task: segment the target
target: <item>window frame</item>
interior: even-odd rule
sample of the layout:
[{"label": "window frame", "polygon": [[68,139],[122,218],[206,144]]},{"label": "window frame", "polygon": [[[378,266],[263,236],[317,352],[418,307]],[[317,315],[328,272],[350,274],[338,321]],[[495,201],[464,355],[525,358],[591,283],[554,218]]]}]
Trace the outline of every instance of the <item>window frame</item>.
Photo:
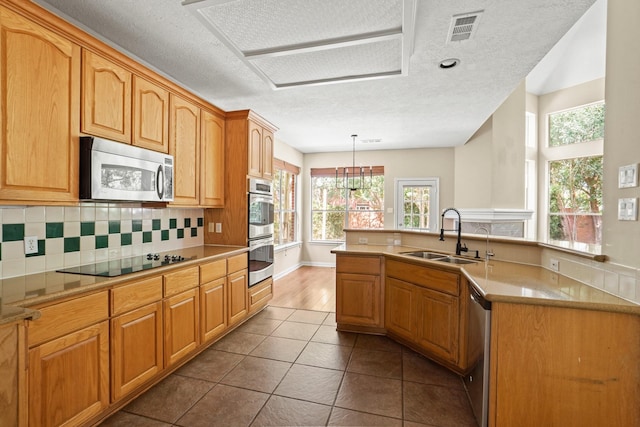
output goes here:
[{"label": "window frame", "polygon": [[[274,250],[279,250],[291,246],[300,245],[300,217],[299,213],[300,173],[300,167],[276,158],[274,158],[273,163],[274,171],[272,183],[274,195]],[[276,186],[276,177],[281,176],[280,171],[283,171],[293,176],[294,180],[292,194],[294,204],[293,209],[277,209],[275,200],[284,200],[276,194],[276,190],[281,192],[281,178]],[[293,213],[294,222],[293,227],[293,240],[283,243],[281,243],[275,240],[276,236],[275,224],[282,224],[285,215]],[[278,222],[275,221],[276,217],[280,218]],[[277,236],[281,236],[280,232]]]},{"label": "window frame", "polygon": [[[565,160],[580,158],[603,156],[604,152],[604,138],[591,141],[582,141],[564,145],[550,146],[550,117],[554,114],[561,113],[600,104],[606,105],[605,100],[601,100],[574,106],[564,109],[550,112],[546,114],[545,121],[544,143],[540,146],[540,162],[543,169],[544,182],[543,180],[544,195],[539,202],[543,215],[539,215],[540,226],[539,230],[544,235],[538,235],[538,240],[548,244],[589,253],[601,254],[601,245],[578,242],[551,240],[550,235],[550,229],[551,223],[550,218],[553,214],[550,210],[550,194],[551,162]],[[604,194],[602,208],[604,209]]]}]

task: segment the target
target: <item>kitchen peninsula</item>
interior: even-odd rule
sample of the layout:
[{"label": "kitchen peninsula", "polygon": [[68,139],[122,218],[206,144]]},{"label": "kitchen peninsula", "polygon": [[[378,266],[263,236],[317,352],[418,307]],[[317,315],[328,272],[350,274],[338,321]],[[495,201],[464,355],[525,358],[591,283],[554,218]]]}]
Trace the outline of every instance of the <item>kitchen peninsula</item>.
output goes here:
[{"label": "kitchen peninsula", "polygon": [[[640,306],[535,264],[483,258],[461,265],[414,257],[406,253],[420,250],[431,251],[436,237],[403,234],[401,245],[356,244],[363,235],[370,241],[385,241],[385,233],[352,232],[347,234],[347,243],[333,250],[336,255],[337,319],[339,329],[384,334],[418,351],[444,366],[464,375],[473,364],[473,348],[466,348],[467,334],[473,333],[467,317],[468,292],[466,282],[478,290],[491,304],[491,326],[488,422],[490,426],[531,425],[635,425],[640,417]],[[535,243],[522,242],[526,251],[540,251]],[[518,242],[501,242],[497,240],[491,244],[517,246]]]}]

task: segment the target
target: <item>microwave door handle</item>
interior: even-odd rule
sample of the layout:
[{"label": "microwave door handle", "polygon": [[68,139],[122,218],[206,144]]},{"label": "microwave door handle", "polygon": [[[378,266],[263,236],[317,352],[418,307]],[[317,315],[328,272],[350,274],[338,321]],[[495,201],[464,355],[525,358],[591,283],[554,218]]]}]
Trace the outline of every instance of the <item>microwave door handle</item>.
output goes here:
[{"label": "microwave door handle", "polygon": [[157,172],[156,181],[156,189],[159,200],[163,199],[164,184],[163,169],[162,165],[161,164],[158,168]]}]

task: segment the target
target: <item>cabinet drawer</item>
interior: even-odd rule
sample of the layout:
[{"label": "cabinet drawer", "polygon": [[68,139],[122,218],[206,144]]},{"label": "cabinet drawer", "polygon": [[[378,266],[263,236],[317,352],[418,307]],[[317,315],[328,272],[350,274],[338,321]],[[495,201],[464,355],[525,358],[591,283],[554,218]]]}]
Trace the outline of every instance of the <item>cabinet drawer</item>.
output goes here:
[{"label": "cabinet drawer", "polygon": [[200,266],[200,283],[204,284],[216,279],[226,276],[227,272],[227,264],[225,258],[220,260],[214,261]]},{"label": "cabinet drawer", "polygon": [[100,292],[49,306],[38,308],[41,314],[40,318],[29,323],[28,337],[28,343],[30,347],[97,323],[109,317],[108,291],[105,290]]},{"label": "cabinet drawer", "polygon": [[378,275],[380,274],[380,257],[352,256],[344,256],[338,255],[336,262],[336,271],[339,273],[354,273]]},{"label": "cabinet drawer", "polygon": [[227,258],[227,270],[229,274],[239,271],[248,267],[248,256],[247,253]]},{"label": "cabinet drawer", "polygon": [[437,291],[447,293],[456,296],[460,294],[460,275],[456,273],[434,269],[424,265],[418,265],[395,261],[396,260],[387,260],[386,265],[386,275],[392,277]]},{"label": "cabinet drawer", "polygon": [[163,295],[162,282],[162,276],[158,276],[149,279],[138,281],[115,288],[111,290],[111,315],[118,315],[145,305],[154,302],[161,300]]},{"label": "cabinet drawer", "polygon": [[195,267],[187,268],[175,272],[164,274],[164,296],[167,297],[198,286],[199,284],[199,269],[196,265]]},{"label": "cabinet drawer", "polygon": [[264,302],[272,297],[273,291],[273,280],[270,278],[257,285],[253,287],[249,288],[249,307],[251,311],[255,306]]}]

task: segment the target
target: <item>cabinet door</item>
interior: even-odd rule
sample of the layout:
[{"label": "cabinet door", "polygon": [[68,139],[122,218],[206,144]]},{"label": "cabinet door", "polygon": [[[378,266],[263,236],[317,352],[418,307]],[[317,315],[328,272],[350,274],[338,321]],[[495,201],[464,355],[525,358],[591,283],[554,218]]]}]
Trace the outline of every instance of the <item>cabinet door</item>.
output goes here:
[{"label": "cabinet door", "polygon": [[225,134],[224,130],[225,124],[223,119],[207,111],[202,110],[201,133],[201,162],[200,185],[200,199],[201,205],[208,207],[224,207],[224,196],[225,150],[224,146]]},{"label": "cabinet door", "polygon": [[200,109],[193,104],[172,94],[170,98],[170,148],[169,153],[173,155],[175,163],[174,170],[174,200],[171,204],[180,205],[199,205],[199,188],[200,182],[199,178],[200,164]]},{"label": "cabinet door", "polygon": [[64,425],[79,425],[107,408],[109,401],[109,322],[105,321],[32,348],[29,353],[29,425],[43,427]]},{"label": "cabinet door", "polygon": [[36,201],[78,201],[78,135],[80,127],[80,47],[73,43],[0,6],[0,76],[2,113],[0,117],[0,179],[0,199]]},{"label": "cabinet door", "polygon": [[126,143],[131,143],[131,73],[98,55],[83,49],[82,62],[82,100],[81,131],[90,134]]},{"label": "cabinet door", "polygon": [[201,306],[200,310],[201,322],[201,342],[204,343],[209,341],[221,334],[226,328],[227,324],[226,299],[225,301],[226,291],[225,287],[226,283],[226,278],[220,278],[200,286],[200,302]]},{"label": "cabinet door", "polygon": [[161,152],[168,153],[169,92],[165,90],[139,76],[133,75],[133,145]]},{"label": "cabinet door", "polygon": [[458,345],[459,341],[459,298],[446,294],[426,289],[419,289],[417,296],[417,343],[433,355],[455,364],[459,357]]},{"label": "cabinet door", "polygon": [[376,275],[360,274],[340,273],[336,275],[336,314],[337,322],[352,325],[382,327],[381,299],[381,288],[380,277]]},{"label": "cabinet door", "polygon": [[111,362],[112,400],[116,401],[149,379],[162,370],[163,366],[162,306],[160,300],[158,302],[145,306],[123,315],[111,319]]},{"label": "cabinet door", "polygon": [[268,130],[263,128],[262,149],[262,177],[269,180],[273,178],[273,133]]},{"label": "cabinet door", "polygon": [[165,366],[170,366],[183,357],[187,355],[197,347],[199,343],[199,293],[197,288],[195,288],[169,298],[164,301],[164,327],[165,341],[164,345],[165,357],[164,356]]},{"label": "cabinet door", "polygon": [[248,271],[245,269],[229,275],[227,279],[229,292],[228,303],[228,325],[231,326],[239,322],[245,318],[248,312]]},{"label": "cabinet door", "polygon": [[0,426],[14,426],[21,427],[27,425],[26,410],[26,399],[28,395],[26,385],[26,354],[25,321],[17,321],[10,324],[0,325],[0,375],[2,379],[0,383]]},{"label": "cabinet door", "polygon": [[416,286],[393,278],[387,277],[385,282],[386,292],[385,315],[385,324],[387,329],[395,334],[412,341],[415,339],[416,331],[416,325],[415,321],[416,317],[416,297],[418,290]]},{"label": "cabinet door", "polygon": [[263,128],[249,119],[248,124],[248,175],[255,177],[261,178],[263,173],[262,154],[262,134]]}]

